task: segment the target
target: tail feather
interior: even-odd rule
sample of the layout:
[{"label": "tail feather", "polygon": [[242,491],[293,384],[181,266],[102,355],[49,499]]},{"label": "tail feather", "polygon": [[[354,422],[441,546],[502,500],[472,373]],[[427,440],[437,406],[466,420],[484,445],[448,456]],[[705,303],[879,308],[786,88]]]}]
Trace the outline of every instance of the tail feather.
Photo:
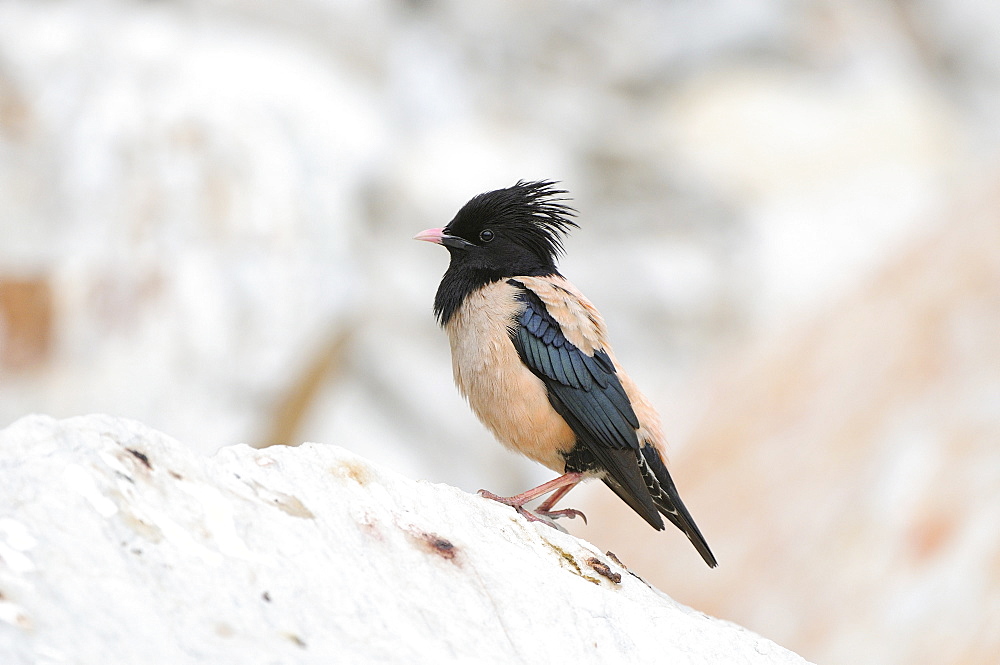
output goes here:
[{"label": "tail feather", "polygon": [[654,501],[652,504],[652,509],[647,509],[645,503],[640,501],[638,492],[630,491],[621,485],[614,477],[609,474],[605,474],[602,479],[605,484],[636,513],[655,529],[662,531],[665,527],[663,521],[657,511],[659,510]]},{"label": "tail feather", "polygon": [[642,474],[652,497],[654,504],[660,512],[665,517],[685,534],[709,567],[715,568],[718,564],[709,546],[680,497],[667,468],[657,450],[649,444],[645,444],[641,450],[640,463]]}]

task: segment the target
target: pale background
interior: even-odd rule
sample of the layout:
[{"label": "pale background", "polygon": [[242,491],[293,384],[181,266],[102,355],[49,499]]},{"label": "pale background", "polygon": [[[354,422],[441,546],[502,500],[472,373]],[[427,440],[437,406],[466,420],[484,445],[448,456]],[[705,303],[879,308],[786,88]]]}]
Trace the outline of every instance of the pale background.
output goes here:
[{"label": "pale background", "polygon": [[98,411],[137,418],[208,453],[224,445],[318,441],[340,445],[413,477],[510,494],[551,476],[503,451],[475,420],[452,387],[446,340],[433,321],[430,304],[448,254],[409,238],[424,228],[443,225],[474,194],[525,178],[562,180],[581,215],[561,268],[605,313],[618,357],[663,413],[677,483],[721,563],[710,572],[678,532],[653,533],[599,485],[574,492],[566,504],[586,508],[591,526],[570,525],[674,597],[706,612],[739,622],[819,663],[996,663],[1000,634],[1000,5],[972,0],[779,2],[542,2],[434,0],[258,0],[0,2],[0,426],[32,411],[64,416]]}]

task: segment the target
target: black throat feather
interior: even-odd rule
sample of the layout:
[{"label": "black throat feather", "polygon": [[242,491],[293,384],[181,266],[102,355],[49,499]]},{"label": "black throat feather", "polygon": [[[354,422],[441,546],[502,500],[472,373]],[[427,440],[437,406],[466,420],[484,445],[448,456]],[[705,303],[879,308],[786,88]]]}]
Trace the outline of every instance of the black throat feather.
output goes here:
[{"label": "black throat feather", "polygon": [[562,276],[554,267],[542,268],[532,271],[520,271],[519,275],[505,275],[495,272],[474,270],[464,266],[459,267],[451,266],[445,273],[438,287],[434,302],[434,313],[439,325],[445,326],[462,305],[466,297],[489,284],[516,276]]}]

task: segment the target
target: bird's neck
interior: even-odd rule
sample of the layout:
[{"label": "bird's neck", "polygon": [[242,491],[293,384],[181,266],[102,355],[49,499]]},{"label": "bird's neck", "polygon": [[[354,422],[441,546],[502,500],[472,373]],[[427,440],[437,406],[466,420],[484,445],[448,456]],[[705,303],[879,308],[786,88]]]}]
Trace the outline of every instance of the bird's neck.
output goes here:
[{"label": "bird's neck", "polygon": [[460,267],[450,266],[443,276],[436,293],[434,304],[434,312],[440,325],[444,326],[459,309],[468,295],[489,284],[500,280],[502,277],[499,273],[465,266]]},{"label": "bird's neck", "polygon": [[[451,318],[460,308],[468,296],[487,285],[496,282],[513,277],[506,272],[464,265],[450,265],[439,284],[434,303],[434,313],[440,325],[445,326]],[[537,270],[519,271],[518,276],[535,276],[558,275],[558,271],[554,267],[540,266]]]}]

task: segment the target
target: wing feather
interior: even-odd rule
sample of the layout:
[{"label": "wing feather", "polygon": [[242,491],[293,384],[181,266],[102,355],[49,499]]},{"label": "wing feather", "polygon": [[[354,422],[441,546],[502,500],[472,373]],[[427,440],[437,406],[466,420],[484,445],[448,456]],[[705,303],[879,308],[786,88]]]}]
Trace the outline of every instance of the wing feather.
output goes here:
[{"label": "wing feather", "polygon": [[[550,402],[574,431],[585,457],[607,474],[605,482],[654,527],[662,530],[663,524],[641,470],[641,446],[637,433],[639,422],[608,354],[603,349],[595,349],[593,354],[586,353],[567,339],[560,325],[548,312],[544,303],[534,292],[517,282],[512,283],[522,288],[517,297],[524,303],[524,308],[513,323],[510,337],[522,361],[546,385]],[[580,327],[594,324],[588,318],[579,322]]]}]

